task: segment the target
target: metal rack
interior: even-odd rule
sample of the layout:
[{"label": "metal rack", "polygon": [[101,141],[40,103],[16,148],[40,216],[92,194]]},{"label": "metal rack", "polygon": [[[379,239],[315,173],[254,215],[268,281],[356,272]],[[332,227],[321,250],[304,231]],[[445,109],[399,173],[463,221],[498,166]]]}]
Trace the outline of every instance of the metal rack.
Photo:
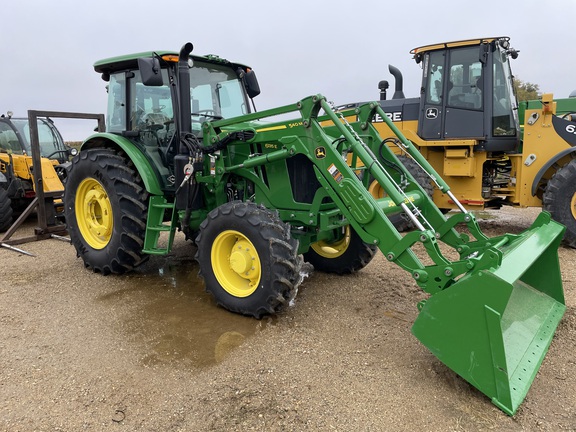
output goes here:
[{"label": "metal rack", "polygon": [[[64,190],[45,192],[43,182],[40,147],[39,142],[37,119],[41,117],[96,120],[98,124],[97,129],[100,133],[105,130],[105,121],[104,114],[78,113],[68,112],[50,111],[28,110],[28,117],[30,132],[30,143],[32,152],[33,174],[36,196],[24,211],[4,234],[0,239],[0,246],[12,250],[28,255],[35,256],[21,249],[14,247],[14,245],[51,238],[69,241],[67,237],[66,225],[57,223],[54,211],[54,200],[63,198]],[[34,210],[37,210],[37,225],[34,229],[34,235],[10,240],[13,235]]]}]

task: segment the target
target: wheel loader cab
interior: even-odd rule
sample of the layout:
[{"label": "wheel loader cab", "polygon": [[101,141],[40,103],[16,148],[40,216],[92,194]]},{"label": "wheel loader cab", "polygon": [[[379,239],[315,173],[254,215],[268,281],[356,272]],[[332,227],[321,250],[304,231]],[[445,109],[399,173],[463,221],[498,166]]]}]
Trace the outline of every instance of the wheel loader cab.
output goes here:
[{"label": "wheel loader cab", "polygon": [[508,38],[495,38],[493,39],[456,42],[417,48],[411,51],[416,61],[422,63],[423,73],[418,130],[418,135],[425,140],[474,139],[478,140],[483,151],[510,151],[517,148],[520,136],[516,100],[513,90],[509,58],[513,50],[508,50]]}]

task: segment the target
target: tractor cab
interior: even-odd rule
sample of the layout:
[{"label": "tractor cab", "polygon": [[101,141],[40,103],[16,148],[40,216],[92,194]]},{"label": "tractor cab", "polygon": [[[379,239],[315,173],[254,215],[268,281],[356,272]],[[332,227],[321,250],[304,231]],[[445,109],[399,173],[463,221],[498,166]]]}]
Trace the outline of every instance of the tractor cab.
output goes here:
[{"label": "tractor cab", "polygon": [[254,74],[247,66],[230,62],[214,55],[202,56],[192,56],[189,52],[155,51],[105,59],[95,63],[94,68],[108,84],[108,104],[106,120],[106,131],[123,137],[132,144],[137,145],[147,156],[164,182],[164,187],[170,188],[174,186],[173,168],[175,155],[188,153],[189,148],[183,147],[183,137],[193,137],[197,139],[202,137],[202,122],[242,116],[251,112],[249,101],[260,92]]}]

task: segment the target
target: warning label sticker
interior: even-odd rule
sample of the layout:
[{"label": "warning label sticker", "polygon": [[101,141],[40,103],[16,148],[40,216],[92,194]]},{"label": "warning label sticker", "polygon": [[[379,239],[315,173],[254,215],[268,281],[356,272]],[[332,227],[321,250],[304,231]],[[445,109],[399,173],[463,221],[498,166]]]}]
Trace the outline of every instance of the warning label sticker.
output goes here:
[{"label": "warning label sticker", "polygon": [[336,182],[340,183],[342,181],[343,177],[343,176],[340,172],[335,166],[336,165],[332,164],[328,167],[328,170],[329,172]]}]

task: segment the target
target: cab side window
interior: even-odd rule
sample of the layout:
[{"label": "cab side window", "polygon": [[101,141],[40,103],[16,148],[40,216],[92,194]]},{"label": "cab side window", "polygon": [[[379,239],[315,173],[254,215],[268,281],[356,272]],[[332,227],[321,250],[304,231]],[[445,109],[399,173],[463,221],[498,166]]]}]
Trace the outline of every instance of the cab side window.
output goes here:
[{"label": "cab side window", "polygon": [[21,146],[17,136],[13,129],[6,123],[0,122],[0,152],[10,152],[16,154],[23,154],[24,152]]},{"label": "cab side window", "polygon": [[444,54],[442,51],[431,52],[428,62],[427,87],[426,103],[431,104],[442,104],[443,84],[443,76]]},{"label": "cab side window", "polygon": [[448,88],[448,96],[447,105],[451,107],[467,109],[482,109],[482,65],[480,61],[477,47],[465,48],[452,51],[450,55],[450,65]]}]

